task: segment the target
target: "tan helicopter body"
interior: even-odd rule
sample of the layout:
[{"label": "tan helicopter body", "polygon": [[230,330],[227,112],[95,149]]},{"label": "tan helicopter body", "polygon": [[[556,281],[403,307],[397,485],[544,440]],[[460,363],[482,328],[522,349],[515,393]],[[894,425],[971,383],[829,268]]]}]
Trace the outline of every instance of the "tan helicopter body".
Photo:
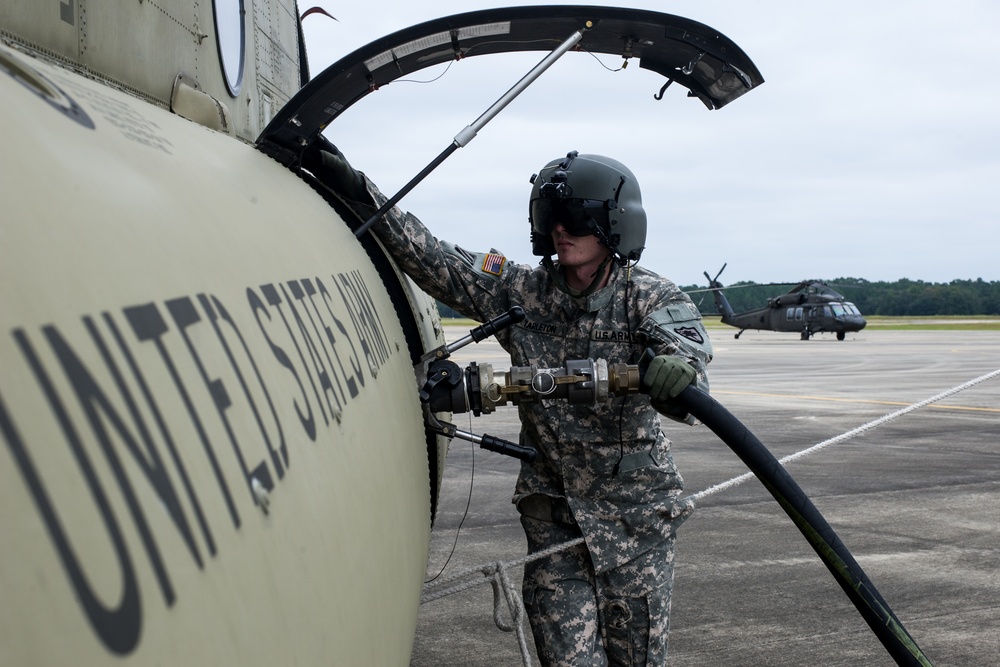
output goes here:
[{"label": "tan helicopter body", "polygon": [[[6,45],[0,47],[0,118],[7,131],[3,152],[0,296],[0,459],[3,541],[0,553],[0,665],[98,664],[120,655],[135,664],[322,664],[404,664],[409,658],[432,518],[428,447],[414,385],[412,351],[437,346],[437,313],[429,299],[411,291],[406,334],[384,283],[408,289],[393,272],[380,272],[337,214],[301,180],[247,143],[259,130],[264,106],[280,105],[299,87],[297,59],[265,37],[274,33],[295,45],[296,12],[278,2],[254,3],[255,22],[268,15],[271,23],[246,32],[270,58],[245,72],[239,97],[229,98],[217,57],[211,7],[189,3],[60,3],[43,7],[30,0],[17,0],[0,10]],[[195,72],[201,92],[188,90],[215,130],[168,112],[178,72]]]},{"label": "tan helicopter body", "polygon": [[351,233],[348,210],[328,187],[300,171],[297,159],[341,109],[402,73],[464,55],[536,48],[573,32],[587,50],[643,58],[642,66],[677,80],[710,108],[719,108],[763,81],[739,47],[700,23],[650,12],[600,7],[602,33],[589,19],[592,8],[525,8],[466,14],[470,23],[453,28],[443,19],[401,36],[395,46],[376,44],[351,66],[334,66],[307,84],[297,5],[277,0],[110,2],[9,0],[0,6],[0,121],[5,129],[0,178],[0,499],[0,664],[406,664],[412,645],[434,509],[447,442],[418,398],[414,368],[443,343],[435,304],[403,277],[372,236]]}]

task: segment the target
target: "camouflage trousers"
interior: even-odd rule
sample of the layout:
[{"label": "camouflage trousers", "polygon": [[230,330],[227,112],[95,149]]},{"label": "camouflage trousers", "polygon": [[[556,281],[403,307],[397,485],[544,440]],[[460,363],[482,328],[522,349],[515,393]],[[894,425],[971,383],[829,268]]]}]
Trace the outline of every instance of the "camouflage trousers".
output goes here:
[{"label": "camouflage trousers", "polygon": [[[667,656],[670,606],[674,564],[674,537],[617,569],[595,574],[585,543],[526,564],[522,591],[539,659],[543,666],[626,666],[663,665]],[[581,537],[581,532],[575,524],[561,521],[551,522],[522,514],[521,521],[527,538],[529,554]]]}]

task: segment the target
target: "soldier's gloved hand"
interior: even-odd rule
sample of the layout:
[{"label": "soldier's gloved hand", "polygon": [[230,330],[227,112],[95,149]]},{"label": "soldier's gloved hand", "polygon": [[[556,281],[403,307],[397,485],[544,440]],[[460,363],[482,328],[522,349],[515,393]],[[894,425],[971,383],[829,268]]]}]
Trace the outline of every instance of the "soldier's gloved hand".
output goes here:
[{"label": "soldier's gloved hand", "polygon": [[335,145],[321,137],[304,155],[302,161],[303,166],[313,173],[322,183],[350,200],[367,203],[373,203],[367,188],[364,177],[352,167],[346,158]]},{"label": "soldier's gloved hand", "polygon": [[651,360],[642,378],[643,387],[653,403],[664,403],[674,398],[686,387],[696,379],[696,370],[683,359],[675,356],[665,355],[658,355]]}]

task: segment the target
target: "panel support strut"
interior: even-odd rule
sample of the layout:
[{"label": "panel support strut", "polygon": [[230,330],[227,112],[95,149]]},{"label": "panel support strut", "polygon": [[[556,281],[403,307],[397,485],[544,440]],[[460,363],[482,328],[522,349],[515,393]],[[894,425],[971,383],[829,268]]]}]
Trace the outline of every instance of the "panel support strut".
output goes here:
[{"label": "panel support strut", "polygon": [[371,217],[355,230],[355,236],[360,237],[408,193],[456,150],[467,145],[481,129],[532,83],[557,60],[583,39],[583,33],[594,25],[589,20],[584,27],[576,31],[534,67],[477,119],[457,134],[452,143],[394,195],[387,200]]}]

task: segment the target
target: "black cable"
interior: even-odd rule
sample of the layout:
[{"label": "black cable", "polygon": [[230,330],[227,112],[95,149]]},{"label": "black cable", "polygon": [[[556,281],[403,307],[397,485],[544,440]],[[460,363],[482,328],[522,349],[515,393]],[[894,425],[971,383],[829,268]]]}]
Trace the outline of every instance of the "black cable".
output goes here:
[{"label": "black cable", "polygon": [[[472,455],[472,459],[469,490],[466,506],[461,520],[456,530],[452,547],[446,560],[438,573],[429,579],[424,581],[425,585],[431,583],[443,574],[455,552],[460,533],[469,512],[474,487],[475,467],[475,453],[476,449],[474,443],[470,442],[470,450]],[[471,428],[471,414],[470,416],[470,430]]]}]

